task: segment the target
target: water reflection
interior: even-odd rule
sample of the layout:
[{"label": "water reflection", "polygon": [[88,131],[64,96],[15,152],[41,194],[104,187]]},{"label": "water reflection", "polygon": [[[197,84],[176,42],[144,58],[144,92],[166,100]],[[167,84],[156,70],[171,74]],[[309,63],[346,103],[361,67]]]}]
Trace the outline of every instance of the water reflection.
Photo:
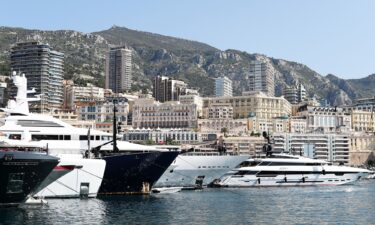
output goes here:
[{"label": "water reflection", "polygon": [[373,213],[375,209],[375,181],[363,181],[357,185],[332,187],[276,188],[210,189],[201,191],[192,191],[173,194],[163,194],[148,196],[137,196],[109,197],[85,200],[73,199],[48,199],[48,205],[40,206],[25,206],[17,208],[0,208],[0,224],[142,224],[153,224],[157,223],[166,224],[258,224],[262,223],[271,224],[303,224],[336,223],[359,224],[373,224]]}]

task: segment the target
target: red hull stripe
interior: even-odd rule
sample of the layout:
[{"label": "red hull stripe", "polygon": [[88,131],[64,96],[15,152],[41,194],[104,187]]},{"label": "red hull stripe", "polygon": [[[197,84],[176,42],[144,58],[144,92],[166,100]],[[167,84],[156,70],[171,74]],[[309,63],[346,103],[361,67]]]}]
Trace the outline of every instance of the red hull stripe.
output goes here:
[{"label": "red hull stripe", "polygon": [[54,170],[72,170],[76,167],[73,165],[69,165],[61,166],[59,165],[55,167]]}]

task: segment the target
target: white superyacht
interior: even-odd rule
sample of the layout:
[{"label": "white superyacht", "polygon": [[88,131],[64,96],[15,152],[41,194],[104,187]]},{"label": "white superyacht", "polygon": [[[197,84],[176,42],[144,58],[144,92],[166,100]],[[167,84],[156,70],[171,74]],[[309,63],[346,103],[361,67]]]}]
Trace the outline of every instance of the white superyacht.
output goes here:
[{"label": "white superyacht", "polygon": [[352,183],[363,177],[366,177],[369,172],[368,170],[359,168],[337,165],[321,160],[312,159],[300,156],[296,156],[284,154],[275,154],[268,158],[258,159],[250,159],[242,163],[241,167],[235,169],[223,176],[217,184],[218,186],[225,187],[240,187],[283,186],[300,186],[339,185]]},{"label": "white superyacht", "polygon": [[90,159],[84,158],[80,151],[82,147],[79,142],[70,142],[66,144],[59,143],[52,140],[48,140],[39,141],[35,134],[45,138],[55,136],[62,140],[68,140],[68,135],[58,134],[57,127],[61,127],[64,125],[55,119],[41,115],[33,114],[29,114],[28,101],[37,101],[41,98],[28,98],[27,94],[35,92],[27,90],[27,80],[25,76],[13,73],[12,79],[17,89],[17,93],[16,100],[9,100],[7,108],[1,109],[7,114],[1,121],[0,132],[8,138],[16,141],[29,142],[35,141],[35,144],[46,147],[50,150],[49,154],[54,155],[60,158],[59,166],[74,166],[73,170],[34,195],[38,197],[79,197],[83,194],[89,197],[96,197],[101,184],[106,164],[104,160],[98,159]]},{"label": "white superyacht", "polygon": [[264,148],[268,154],[266,158],[249,159],[242,163],[239,167],[232,170],[222,177],[215,184],[215,186],[224,187],[263,187],[274,186],[278,187],[287,186],[315,186],[340,185],[352,183],[367,176],[370,171],[366,169],[357,168],[341,165],[333,165],[332,163],[322,160],[307,158],[307,157],[285,154],[272,154],[272,149],[268,135],[265,132],[263,135],[268,141]]}]

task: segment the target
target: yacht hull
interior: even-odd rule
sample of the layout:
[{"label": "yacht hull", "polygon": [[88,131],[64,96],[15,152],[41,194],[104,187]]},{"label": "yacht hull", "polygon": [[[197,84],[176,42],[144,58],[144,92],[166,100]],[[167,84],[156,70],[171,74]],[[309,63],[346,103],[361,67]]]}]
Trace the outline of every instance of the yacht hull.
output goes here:
[{"label": "yacht hull", "polygon": [[238,156],[224,155],[226,156],[214,155],[209,156],[203,155],[199,156],[183,155],[179,155],[169,168],[164,172],[163,176],[159,179],[155,185],[155,187],[174,187],[195,188],[196,186],[197,179],[203,179],[201,186],[206,186],[210,184],[215,180],[219,178],[245,160],[249,158],[248,156]]},{"label": "yacht hull", "polygon": [[52,171],[37,188],[34,192],[34,193],[38,193],[39,192],[54,182],[58,179],[65,175],[73,170],[75,166],[69,166],[57,165]]},{"label": "yacht hull", "polygon": [[0,152],[0,204],[18,204],[26,201],[27,196],[34,191],[37,187],[48,175],[58,163],[58,158],[44,154],[31,152],[9,151],[5,152]]},{"label": "yacht hull", "polygon": [[61,177],[34,195],[35,197],[54,198],[69,198],[90,197],[88,198],[96,197],[101,184],[104,173],[105,167],[105,161],[100,159],[85,159],[80,155],[70,155],[60,154],[61,161],[59,165],[75,165],[74,169]]},{"label": "yacht hull", "polygon": [[180,152],[148,152],[146,153],[122,154],[102,157],[106,162],[106,167],[102,184],[99,190],[99,195],[113,195],[136,194],[149,194],[154,184],[175,159]]}]

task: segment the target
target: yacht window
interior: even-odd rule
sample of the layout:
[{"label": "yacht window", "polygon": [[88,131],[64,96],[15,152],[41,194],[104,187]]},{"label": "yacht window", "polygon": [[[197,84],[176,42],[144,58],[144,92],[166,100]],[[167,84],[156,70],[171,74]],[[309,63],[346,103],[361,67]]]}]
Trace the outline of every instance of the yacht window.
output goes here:
[{"label": "yacht window", "polygon": [[233,175],[253,175],[257,174],[257,171],[248,171],[243,170],[239,171]]},{"label": "yacht window", "polygon": [[102,140],[107,141],[112,140],[112,136],[102,136]]},{"label": "yacht window", "polygon": [[257,161],[245,161],[241,163],[238,167],[252,167],[257,165],[260,163]]},{"label": "yacht window", "polygon": [[258,178],[259,177],[276,177],[279,173],[279,171],[261,171],[256,174]]},{"label": "yacht window", "polygon": [[21,138],[21,134],[10,134],[9,136],[9,140],[10,139],[20,140]]},{"label": "yacht window", "polygon": [[27,116],[25,114],[19,113],[10,113],[11,116]]},{"label": "yacht window", "polygon": [[64,140],[71,140],[71,136],[69,135],[64,135]]},{"label": "yacht window", "polygon": [[245,175],[247,171],[239,171],[234,174],[235,175]]},{"label": "yacht window", "polygon": [[32,139],[33,141],[48,140],[59,140],[59,136],[57,135],[38,135],[40,134],[36,135],[37,134],[33,135],[32,134]]},{"label": "yacht window", "polygon": [[10,173],[8,178],[7,193],[22,193],[23,191],[23,185],[24,173]]},{"label": "yacht window", "polygon": [[100,136],[96,136],[96,140],[100,140]]},{"label": "yacht window", "polygon": [[88,140],[88,136],[86,135],[80,135],[79,138],[79,140]]},{"label": "yacht window", "polygon": [[17,124],[24,127],[63,127],[63,126],[57,123],[51,121],[35,120],[19,120],[18,119]]}]

